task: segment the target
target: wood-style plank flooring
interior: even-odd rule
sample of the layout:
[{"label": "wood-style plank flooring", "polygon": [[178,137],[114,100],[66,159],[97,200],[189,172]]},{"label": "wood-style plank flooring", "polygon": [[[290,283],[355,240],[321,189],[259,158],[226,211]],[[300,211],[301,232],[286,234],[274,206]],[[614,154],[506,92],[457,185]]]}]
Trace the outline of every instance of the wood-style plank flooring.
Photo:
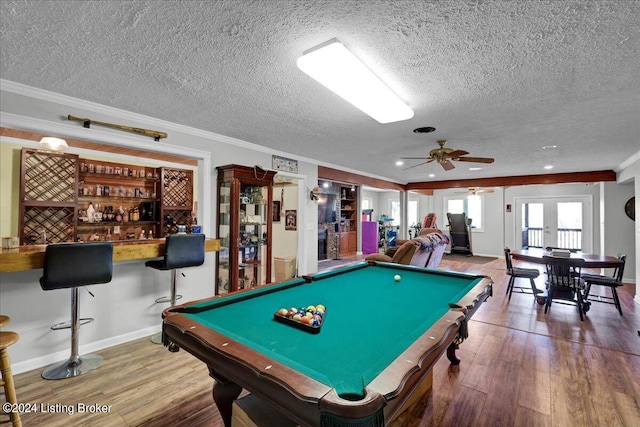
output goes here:
[{"label": "wood-style plank flooring", "polygon": [[[470,336],[460,347],[458,354],[462,361],[459,367],[451,367],[443,356],[434,368],[434,389],[423,410],[407,425],[414,426],[640,426],[640,307],[632,301],[633,285],[627,285],[619,291],[625,316],[620,316],[613,305],[593,303],[584,322],[580,322],[575,307],[554,304],[546,316],[530,295],[514,293],[509,303],[505,295],[507,279],[502,258],[482,265],[449,260],[445,256],[439,268],[489,275],[494,279],[494,296],[484,303],[470,323]],[[93,372],[67,380],[49,381],[41,379],[39,370],[15,376],[18,398],[23,403],[35,404],[39,412],[22,414],[23,426],[90,426],[94,427],[159,426],[219,427],[223,424],[211,397],[212,381],[204,364],[186,352],[171,353],[145,338],[98,352],[104,357],[103,365]],[[78,403],[110,406],[107,413],[77,413]],[[0,414],[0,426],[9,426],[8,418]],[[64,411],[70,407],[74,409],[73,415]],[[542,275],[538,286],[543,287]]]}]

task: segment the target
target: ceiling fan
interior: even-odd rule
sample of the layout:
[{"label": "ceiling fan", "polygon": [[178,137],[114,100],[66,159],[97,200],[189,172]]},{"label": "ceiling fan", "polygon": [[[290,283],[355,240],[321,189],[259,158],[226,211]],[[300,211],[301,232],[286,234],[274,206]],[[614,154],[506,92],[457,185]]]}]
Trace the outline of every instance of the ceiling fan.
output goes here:
[{"label": "ceiling fan", "polygon": [[454,194],[467,194],[475,196],[475,195],[483,193],[492,193],[495,191],[492,189],[485,189],[478,187],[470,187],[465,191],[457,192]]},{"label": "ceiling fan", "polygon": [[444,145],[448,142],[445,140],[436,141],[440,147],[429,152],[429,157],[401,157],[401,159],[427,160],[423,162],[405,169],[405,170],[435,161],[441,164],[445,170],[450,170],[455,168],[451,161],[473,162],[480,163],[485,163],[489,164],[494,162],[494,158],[472,157],[465,157],[469,152],[462,150],[456,150],[449,148],[444,148]]}]

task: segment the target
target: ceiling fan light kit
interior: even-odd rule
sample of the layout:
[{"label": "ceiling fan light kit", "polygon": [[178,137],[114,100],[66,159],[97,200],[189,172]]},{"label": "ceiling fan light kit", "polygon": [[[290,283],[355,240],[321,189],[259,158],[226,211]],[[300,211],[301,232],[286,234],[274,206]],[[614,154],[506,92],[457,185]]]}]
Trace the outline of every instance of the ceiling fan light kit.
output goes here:
[{"label": "ceiling fan light kit", "polygon": [[[455,168],[452,161],[484,163],[489,164],[494,162],[494,158],[472,157],[465,157],[469,152],[462,150],[457,150],[443,147],[447,143],[446,139],[437,141],[439,148],[431,150],[429,153],[429,157],[400,157],[403,159],[424,160],[425,161],[405,169],[408,169],[428,163],[436,161],[438,163],[447,171]],[[418,131],[419,128],[413,131],[417,133],[423,133]]]},{"label": "ceiling fan light kit", "polygon": [[414,114],[413,110],[341,43],[335,38],[323,44],[305,52],[297,61],[298,68],[335,93],[382,124],[406,120],[412,118]]}]

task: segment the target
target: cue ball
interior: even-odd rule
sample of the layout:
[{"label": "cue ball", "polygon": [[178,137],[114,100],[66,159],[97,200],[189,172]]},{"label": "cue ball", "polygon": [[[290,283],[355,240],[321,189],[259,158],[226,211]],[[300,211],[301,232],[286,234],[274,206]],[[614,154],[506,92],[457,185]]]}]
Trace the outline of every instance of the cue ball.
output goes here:
[{"label": "cue ball", "polygon": [[398,282],[401,280],[401,276],[399,275],[395,275],[394,278],[395,281]]}]

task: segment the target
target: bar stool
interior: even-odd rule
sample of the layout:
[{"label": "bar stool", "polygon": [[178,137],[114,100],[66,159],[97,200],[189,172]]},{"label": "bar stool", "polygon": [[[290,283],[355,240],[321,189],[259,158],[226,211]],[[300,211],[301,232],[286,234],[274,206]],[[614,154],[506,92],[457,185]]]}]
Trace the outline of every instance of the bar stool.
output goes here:
[{"label": "bar stool", "polygon": [[92,318],[79,319],[79,287],[92,284],[101,284],[110,282],[112,278],[113,262],[113,245],[109,242],[95,242],[91,243],[71,243],[51,244],[46,247],[43,275],[39,282],[44,291],[71,288],[71,321],[54,325],[50,328],[54,330],[71,328],[71,354],[68,360],[51,365],[42,374],[43,379],[61,379],[73,377],[86,373],[98,367],[102,361],[102,356],[90,354],[80,356],[78,352],[79,332],[81,324],[92,322]]},{"label": "bar stool", "polygon": [[[7,331],[0,331],[0,365],[1,375],[0,384],[4,389],[7,404],[18,404],[17,400],[8,351],[8,347],[18,341],[19,337],[18,333]],[[13,426],[21,426],[20,413],[17,411],[9,413],[10,419]],[[4,315],[0,315],[0,327],[4,326],[10,323],[10,318]]]},{"label": "bar stool", "polygon": [[[162,259],[148,260],[144,266],[164,271],[171,270],[171,279],[170,296],[156,299],[154,303],[170,303],[173,307],[182,296],[176,294],[176,284],[177,270],[188,267],[201,266],[204,262],[204,258],[205,254],[204,250],[205,234],[173,234],[166,237],[164,257]],[[156,344],[162,344],[162,332],[153,335],[151,341]]]},{"label": "bar stool", "polygon": [[[10,360],[7,348],[18,341],[19,337],[18,333],[7,331],[0,331],[0,360],[1,378],[0,385],[3,386],[6,398],[6,402],[14,405],[18,403],[12,374]],[[13,426],[22,426],[19,411],[13,411],[9,413],[10,419]]]}]

